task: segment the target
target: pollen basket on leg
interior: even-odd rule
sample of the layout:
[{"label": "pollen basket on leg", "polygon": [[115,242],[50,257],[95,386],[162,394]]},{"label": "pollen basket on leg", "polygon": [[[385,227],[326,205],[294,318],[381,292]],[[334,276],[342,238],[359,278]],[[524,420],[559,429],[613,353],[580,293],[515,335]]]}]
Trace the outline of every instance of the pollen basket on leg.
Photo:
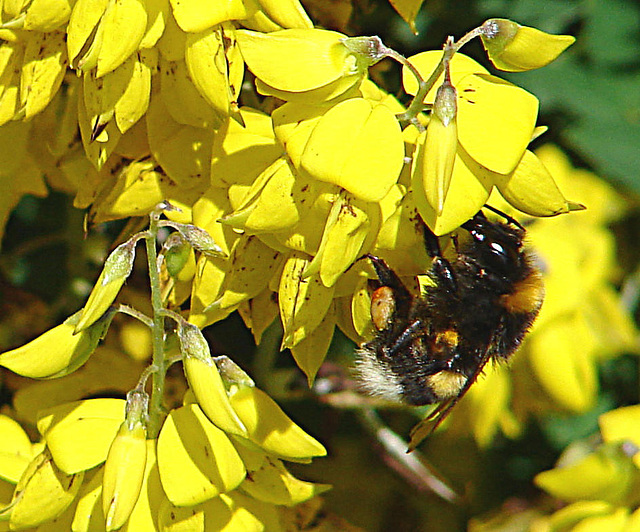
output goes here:
[{"label": "pollen basket on leg", "polygon": [[383,330],[388,326],[392,319],[396,307],[393,289],[387,286],[383,286],[374,291],[371,302],[371,315],[373,323],[377,330]]}]

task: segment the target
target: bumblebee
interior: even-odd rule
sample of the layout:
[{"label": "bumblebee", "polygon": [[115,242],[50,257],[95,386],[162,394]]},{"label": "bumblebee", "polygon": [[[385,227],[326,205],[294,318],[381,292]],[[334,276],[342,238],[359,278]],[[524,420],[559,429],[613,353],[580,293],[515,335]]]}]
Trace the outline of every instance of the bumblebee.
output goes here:
[{"label": "bumblebee", "polygon": [[439,425],[480,375],[488,361],[505,361],[514,353],[534,321],[543,302],[544,290],[541,272],[535,265],[531,251],[524,246],[525,229],[515,220],[501,213],[507,223],[491,221],[481,211],[463,225],[461,239],[453,238],[455,257],[449,260],[443,256],[437,237],[422,223],[426,250],[433,260],[432,267],[427,273],[431,281],[420,296],[414,296],[382,258],[367,254],[378,277],[378,287],[372,295],[371,316],[377,332],[374,338],[360,347],[357,354],[356,371],[364,389],[371,394],[412,405],[441,404],[414,431],[410,449]]}]

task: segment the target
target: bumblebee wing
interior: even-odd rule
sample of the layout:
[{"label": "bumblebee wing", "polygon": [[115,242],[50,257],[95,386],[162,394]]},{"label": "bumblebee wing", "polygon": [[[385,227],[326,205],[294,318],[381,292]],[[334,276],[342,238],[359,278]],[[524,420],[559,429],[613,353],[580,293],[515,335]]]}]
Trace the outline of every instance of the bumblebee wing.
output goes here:
[{"label": "bumblebee wing", "polygon": [[[468,378],[460,391],[457,395],[442,402],[412,429],[410,435],[410,439],[407,452],[411,452],[426,438],[431,435],[446,418],[450,413],[453,408],[464,396],[483,370],[490,357],[490,353],[489,348],[487,348],[477,366]],[[490,341],[489,345],[493,344]]]},{"label": "bumblebee wing", "polygon": [[457,401],[457,396],[442,402],[428,415],[412,428],[410,435],[410,439],[407,452],[412,452],[420,443],[434,432],[435,430],[446,417]]}]

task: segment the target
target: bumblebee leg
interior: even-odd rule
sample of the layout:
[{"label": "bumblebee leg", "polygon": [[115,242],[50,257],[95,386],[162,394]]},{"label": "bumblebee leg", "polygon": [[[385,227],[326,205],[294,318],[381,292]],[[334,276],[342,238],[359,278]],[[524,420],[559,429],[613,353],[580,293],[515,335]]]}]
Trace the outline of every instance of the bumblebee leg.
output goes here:
[{"label": "bumblebee leg", "polygon": [[424,222],[423,224],[423,237],[426,251],[433,260],[433,271],[441,283],[447,287],[448,291],[453,292],[457,292],[457,284],[452,266],[448,260],[443,257],[438,238]]},{"label": "bumblebee leg", "polygon": [[[361,258],[368,258],[371,262],[382,287],[389,287],[393,293],[393,303],[391,308],[391,317],[395,320],[408,320],[413,298],[410,292],[398,276],[388,265],[383,259],[370,254],[366,254]],[[375,323],[375,316],[374,323],[380,329],[380,323]],[[383,321],[391,322],[386,316]],[[384,311],[388,312],[389,308]]]},{"label": "bumblebee leg", "polygon": [[412,297],[410,293],[396,273],[392,270],[384,260],[376,256],[370,254],[366,254],[361,258],[368,258],[371,262],[382,286],[388,286],[393,290],[397,297],[409,299]]},{"label": "bumblebee leg", "polygon": [[388,349],[387,352],[391,357],[402,351],[418,336],[423,325],[422,320],[414,320],[409,326],[405,328]]}]

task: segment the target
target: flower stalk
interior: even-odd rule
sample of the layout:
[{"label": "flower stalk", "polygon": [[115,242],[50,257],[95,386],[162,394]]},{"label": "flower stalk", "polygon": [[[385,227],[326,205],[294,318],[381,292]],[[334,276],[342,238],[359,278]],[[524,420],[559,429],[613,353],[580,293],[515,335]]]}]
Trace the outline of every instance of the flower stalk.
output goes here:
[{"label": "flower stalk", "polygon": [[152,341],[153,357],[152,365],[155,370],[152,375],[152,388],[149,409],[148,437],[152,439],[158,436],[162,424],[163,409],[162,404],[164,389],[165,374],[167,369],[164,350],[165,324],[165,315],[162,302],[160,276],[158,265],[158,257],[156,245],[158,233],[161,210],[156,208],[150,215],[150,225],[145,237],[153,313]]}]

